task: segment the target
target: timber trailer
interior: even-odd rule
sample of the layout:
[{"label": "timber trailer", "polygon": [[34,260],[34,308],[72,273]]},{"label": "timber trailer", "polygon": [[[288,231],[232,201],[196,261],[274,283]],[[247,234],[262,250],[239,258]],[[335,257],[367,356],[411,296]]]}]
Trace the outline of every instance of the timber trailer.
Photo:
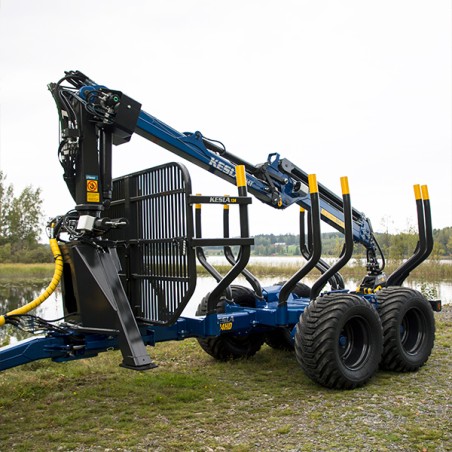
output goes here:
[{"label": "timber trailer", "polygon": [[[402,286],[408,275],[430,255],[433,245],[430,204],[427,186],[414,185],[419,237],[413,256],[387,277],[384,272],[385,261],[368,217],[351,206],[348,178],[341,178],[342,196],[338,196],[290,161],[275,153],[269,155],[265,163],[254,165],[229,152],[221,142],[207,138],[199,132],[181,133],[141,109],[141,104],[121,92],[96,83],[79,71],[68,71],[61,80],[48,86],[58,108],[61,141],[57,152],[67,186],[76,204],[74,209],[49,221],[48,231],[55,262],[55,274],[47,290],[37,299],[0,317],[0,325],[10,324],[36,334],[27,339],[0,349],[0,371],[46,357],[59,362],[93,357],[106,350],[121,349],[123,367],[136,370],[156,368],[145,348],[162,341],[196,338],[203,349],[219,361],[253,356],[266,343],[276,349],[295,350],[296,359],[310,378],[325,387],[349,389],[364,385],[380,368],[396,371],[415,371],[427,361],[434,343],[435,328],[433,311],[441,310],[441,300],[427,300],[420,292]],[[247,268],[253,242],[249,234],[248,217],[249,194],[273,208],[284,209],[294,204],[299,207],[300,249],[306,263],[287,281],[265,288]],[[237,195],[192,195],[189,172],[181,163],[169,163],[112,180],[112,147],[128,142],[135,133],[237,186]],[[354,243],[364,245],[367,258],[367,273],[356,290],[347,290],[339,272],[352,256]],[[216,287],[201,300],[194,318],[181,315],[194,292],[197,280],[197,260],[216,279]],[[344,234],[343,250],[335,264],[329,265],[321,256],[321,220]],[[64,318],[55,323],[32,315],[28,312],[45,300],[61,281]],[[223,213],[223,230],[220,238],[202,237],[202,204],[218,204]],[[208,246],[220,246],[231,269],[223,276],[208,260],[204,249]],[[240,237],[230,237],[229,207],[235,205],[239,208]],[[310,287],[303,283],[303,278],[315,269],[320,275]],[[249,283],[245,286],[232,284],[240,274]]]}]

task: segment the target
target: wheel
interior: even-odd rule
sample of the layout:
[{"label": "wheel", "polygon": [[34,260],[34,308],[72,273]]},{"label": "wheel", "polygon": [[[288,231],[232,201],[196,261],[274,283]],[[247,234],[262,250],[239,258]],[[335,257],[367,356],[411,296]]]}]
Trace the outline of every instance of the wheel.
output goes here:
[{"label": "wheel", "polygon": [[435,323],[433,311],[429,303],[421,293],[412,289],[401,287],[389,287],[377,292],[378,309],[383,327],[383,356],[381,364],[382,369],[404,372],[417,370],[427,361],[433,348],[435,336]]},{"label": "wheel", "polygon": [[364,385],[377,371],[381,357],[383,340],[381,323],[378,313],[369,302],[359,296],[345,293],[331,293],[317,298],[308,306],[300,317],[295,337],[295,350],[297,359],[301,366],[309,377],[316,382],[328,388],[343,389],[351,389]]},{"label": "wheel", "polygon": [[[303,283],[297,282],[292,292],[296,295],[301,298],[309,298],[311,289],[309,286]],[[282,281],[275,284],[278,286],[283,286],[286,282],[287,281]]]},{"label": "wheel", "polygon": [[274,349],[288,351],[293,351],[294,347],[291,336],[291,327],[278,327],[270,332],[265,334],[265,343]]},{"label": "wheel", "polygon": [[[256,354],[260,349],[264,341],[263,335],[258,333],[252,333],[239,335],[224,333],[215,337],[199,338],[197,339],[202,349],[217,360],[224,361],[231,359],[247,358]],[[233,301],[237,304],[244,307],[255,307],[255,299],[253,291],[242,286],[231,285]],[[196,315],[206,315],[207,311],[207,302],[209,295],[208,293],[202,300],[197,309]],[[217,306],[217,312],[220,313],[224,312],[224,301],[220,301]]]},{"label": "wheel", "polygon": [[[279,350],[292,351],[294,350],[294,345],[291,336],[292,327],[283,327],[277,328],[273,330],[265,335],[265,343],[272,348]],[[305,284],[301,283],[297,283],[292,293],[296,295],[301,298],[309,298],[310,294],[310,287]],[[285,284],[285,280],[276,284],[281,286]]]}]

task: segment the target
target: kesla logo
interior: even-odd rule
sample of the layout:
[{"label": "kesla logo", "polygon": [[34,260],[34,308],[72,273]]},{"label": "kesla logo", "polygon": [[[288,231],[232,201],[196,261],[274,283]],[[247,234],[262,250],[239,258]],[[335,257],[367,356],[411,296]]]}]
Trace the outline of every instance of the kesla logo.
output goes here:
[{"label": "kesla logo", "polygon": [[227,204],[234,203],[238,202],[236,198],[224,197],[210,197],[209,200],[210,203],[222,203]]},{"label": "kesla logo", "polygon": [[[223,162],[213,157],[212,156],[209,162],[209,165],[226,174],[230,176],[235,178],[236,173],[234,167],[229,166]],[[252,186],[253,182],[247,179],[247,184],[248,186]]]},{"label": "kesla logo", "polygon": [[226,165],[222,162],[212,157],[209,163],[209,165],[210,165],[222,172],[233,177],[235,177],[235,168]]}]

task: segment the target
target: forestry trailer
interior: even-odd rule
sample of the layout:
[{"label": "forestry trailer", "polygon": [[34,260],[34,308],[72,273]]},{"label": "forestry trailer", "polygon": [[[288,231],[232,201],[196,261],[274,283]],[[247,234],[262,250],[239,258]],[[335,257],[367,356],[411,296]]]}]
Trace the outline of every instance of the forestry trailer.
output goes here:
[{"label": "forestry trailer", "polygon": [[[397,371],[415,371],[427,361],[433,346],[435,329],[433,311],[442,309],[440,300],[427,300],[420,292],[402,286],[408,275],[430,255],[433,245],[430,205],[427,186],[415,185],[419,240],[413,256],[387,277],[384,272],[385,261],[368,217],[351,206],[348,179],[341,178],[342,195],[338,196],[293,163],[276,153],[269,155],[265,163],[255,165],[229,152],[221,142],[207,138],[199,132],[181,133],[141,109],[141,104],[121,92],[96,83],[79,71],[69,71],[60,81],[48,85],[58,108],[61,140],[58,151],[64,179],[75,202],[75,209],[51,220],[48,229],[55,265],[55,276],[44,294],[26,305],[0,316],[0,325],[9,324],[41,334],[0,349],[0,371],[46,357],[58,362],[92,357],[103,351],[121,349],[124,367],[143,371],[155,367],[145,348],[158,342],[194,337],[208,354],[221,361],[252,356],[266,343],[273,348],[295,350],[296,359],[310,378],[325,387],[350,389],[363,385],[381,368]],[[286,281],[265,288],[247,268],[253,240],[249,235],[248,216],[249,194],[275,209],[284,209],[294,204],[299,207],[300,249],[306,264]],[[112,180],[112,147],[128,142],[135,133],[237,186],[237,195],[192,195],[190,174],[183,165],[173,162]],[[347,290],[339,272],[352,256],[354,243],[364,245],[367,258],[367,272],[357,289]],[[321,219],[344,235],[343,251],[335,264],[331,265],[321,258]],[[180,316],[195,291],[197,280],[197,261],[216,279],[216,287],[200,301],[195,317]],[[51,322],[29,314],[30,310],[45,300],[61,281],[64,320]],[[221,238],[202,237],[202,204],[217,204],[222,211],[223,229]],[[220,245],[231,268],[224,276],[207,260],[204,247]],[[240,237],[230,237],[229,206],[239,206]],[[310,288],[302,281],[314,268],[320,275]],[[246,286],[233,284],[240,274],[247,280]]]}]

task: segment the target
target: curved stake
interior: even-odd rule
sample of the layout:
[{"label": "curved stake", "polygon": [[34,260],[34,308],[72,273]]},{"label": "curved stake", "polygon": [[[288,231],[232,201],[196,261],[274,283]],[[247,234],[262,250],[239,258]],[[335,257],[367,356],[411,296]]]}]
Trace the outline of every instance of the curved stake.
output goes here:
[{"label": "curved stake", "polygon": [[345,266],[350,259],[353,253],[353,235],[352,210],[349,191],[348,181],[347,177],[342,177],[341,182],[343,199],[344,217],[344,226],[345,244],[339,260],[333,265],[322,275],[317,279],[311,288],[311,292],[310,296],[311,300],[316,298],[331,276],[338,272],[343,266]]},{"label": "curved stake", "polygon": [[311,212],[312,246],[312,251],[306,264],[283,285],[279,294],[279,306],[286,304],[289,295],[293,290],[298,282],[314,268],[316,267],[321,257],[321,238],[320,215],[319,195],[317,182],[315,173],[308,176],[311,202]]}]

